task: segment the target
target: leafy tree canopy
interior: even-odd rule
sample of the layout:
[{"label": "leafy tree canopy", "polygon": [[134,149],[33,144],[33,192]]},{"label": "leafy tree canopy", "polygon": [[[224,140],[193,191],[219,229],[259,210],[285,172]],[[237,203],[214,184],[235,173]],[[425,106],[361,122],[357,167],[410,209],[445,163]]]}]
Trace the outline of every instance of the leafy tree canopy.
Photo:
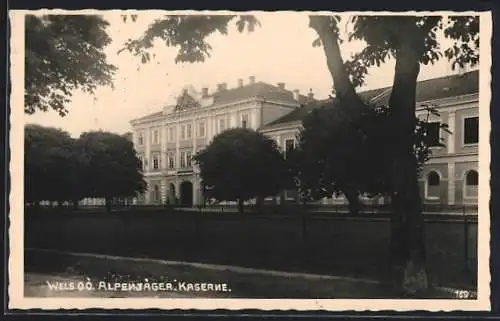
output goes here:
[{"label": "leafy tree canopy", "polygon": [[[207,42],[207,38],[216,33],[227,36],[231,21],[234,22],[236,27],[239,32],[247,31],[252,32],[256,26],[260,25],[259,21],[253,16],[249,15],[165,15],[154,21],[140,38],[128,40],[125,45],[119,52],[126,50],[141,58],[142,63],[146,63],[155,57],[150,51],[154,46],[154,40],[161,39],[168,47],[178,47],[178,52],[175,62],[203,62],[210,57],[210,53],[212,49],[211,45]],[[132,17],[133,22],[138,17]],[[123,20],[126,21],[126,15]]]},{"label": "leafy tree canopy", "polygon": [[[357,194],[380,195],[389,195],[396,189],[393,184],[391,162],[395,154],[394,143],[399,137],[394,130],[394,123],[391,117],[391,109],[385,106],[372,106],[369,112],[364,114],[360,121],[354,124],[346,121],[347,116],[337,100],[333,100],[313,110],[303,121],[303,125],[298,136],[299,146],[294,155],[295,173],[299,187],[305,193],[307,197],[315,200],[341,193],[347,194],[353,191]],[[432,154],[427,138],[427,132],[428,116],[418,120],[415,133],[414,153],[419,171]],[[426,106],[428,114],[437,114],[437,110],[431,106]],[[447,130],[447,124],[441,124],[442,130]],[[445,145],[440,141],[441,146]]]},{"label": "leafy tree canopy", "polygon": [[140,162],[136,155],[132,142],[123,136],[107,132],[97,131],[83,133],[77,141],[77,146],[79,153],[83,154],[85,179],[81,182],[87,196],[107,198],[135,196],[136,193],[145,191],[146,185],[141,171]]},{"label": "leafy tree canopy", "polygon": [[[355,86],[365,85],[365,77],[368,73],[368,68],[374,66],[378,67],[384,63],[390,58],[397,58],[397,49],[401,42],[402,37],[413,39],[414,49],[418,51],[420,63],[424,65],[433,64],[444,57],[450,61],[452,68],[470,66],[475,67],[479,62],[479,16],[423,16],[419,17],[405,16],[358,16],[351,18],[352,31],[347,37],[347,41],[362,40],[368,45],[358,53],[354,55],[346,62],[345,66]],[[439,44],[438,37],[441,31],[449,44]]]},{"label": "leafy tree canopy", "polygon": [[283,157],[275,142],[262,134],[250,129],[236,128],[227,130],[217,135],[207,147],[194,156],[194,160],[198,163],[206,197],[222,201],[248,200],[257,197],[263,197],[275,195],[282,189],[283,179],[287,173]]},{"label": "leafy tree canopy", "polygon": [[[313,46],[328,45],[325,49],[325,55],[331,60],[342,57],[334,57],[338,54],[327,43],[327,39],[332,36],[340,43],[358,40],[365,41],[366,47],[346,60],[344,66],[350,79],[355,87],[363,85],[370,67],[383,65],[389,58],[396,58],[396,52],[402,37],[414,39],[415,49],[419,51],[420,62],[425,65],[434,63],[444,56],[449,60],[453,67],[476,66],[479,61],[479,16],[369,16],[357,15],[348,17],[332,16],[310,16],[310,27],[318,32],[319,37],[312,42]],[[207,40],[208,36],[217,33],[226,36],[233,20],[239,32],[246,30],[250,32],[261,25],[256,16],[246,15],[166,15],[155,20],[140,38],[128,40],[120,52],[126,50],[142,58],[143,64],[148,62],[155,56],[150,52],[154,45],[154,40],[161,39],[167,46],[179,48],[176,62],[202,62],[209,58],[212,49]],[[439,33],[443,33],[444,37],[449,40],[449,45],[443,46],[438,41]],[[345,38],[340,38],[339,32],[341,23],[347,26],[342,29],[349,31]]]},{"label": "leafy tree canopy", "polygon": [[46,200],[57,201],[79,199],[81,194],[78,188],[79,173],[78,156],[74,152],[74,141],[68,133],[56,128],[44,127],[37,125],[27,125],[25,128],[25,195],[26,201],[31,202]]},{"label": "leafy tree canopy", "polygon": [[67,106],[71,101],[72,94],[76,90],[93,93],[97,86],[106,85],[112,85],[113,75],[118,68],[108,63],[103,49],[112,41],[106,30],[109,23],[98,15],[26,15],[25,20],[25,113],[32,114],[38,110],[45,111],[52,109],[64,117],[68,112]]},{"label": "leafy tree canopy", "polygon": [[[319,37],[312,42],[314,46],[323,46],[338,95],[342,95],[350,85],[347,80],[355,87],[363,85],[369,68],[383,64],[389,57],[395,57],[401,39],[413,39],[414,48],[418,53],[420,62],[424,64],[434,63],[443,56],[450,60],[453,66],[477,65],[479,58],[479,18],[475,16],[424,16],[420,17],[404,16],[364,16],[360,15],[347,18],[336,16],[310,16],[310,27],[316,30]],[[117,67],[108,63],[103,49],[112,41],[106,29],[109,23],[98,15],[27,15],[25,23],[26,30],[26,77],[25,112],[31,114],[38,110],[46,111],[52,108],[64,116],[73,91],[78,89],[92,93],[99,85],[112,85],[112,79]],[[253,15],[164,15],[155,20],[139,38],[128,40],[119,52],[128,51],[140,57],[145,64],[155,57],[151,51],[157,38],[168,46],[178,48],[176,62],[201,62],[210,57],[211,47],[207,37],[217,33],[227,35],[232,25],[239,31],[252,31],[261,24]],[[343,62],[338,49],[338,42],[360,40],[366,41],[366,48]],[[340,39],[339,34],[340,23],[349,24],[349,33],[345,39]],[[442,31],[451,45],[442,47],[436,37]],[[136,22],[138,15],[123,15],[123,22]]]}]

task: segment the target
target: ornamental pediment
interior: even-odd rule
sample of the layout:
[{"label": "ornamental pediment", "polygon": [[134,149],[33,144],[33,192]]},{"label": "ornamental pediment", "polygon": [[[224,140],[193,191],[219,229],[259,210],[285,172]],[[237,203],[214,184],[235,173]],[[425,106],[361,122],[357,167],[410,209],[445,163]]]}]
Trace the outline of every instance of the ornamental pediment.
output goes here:
[{"label": "ornamental pediment", "polygon": [[201,106],[200,102],[197,101],[192,95],[191,96],[187,90],[184,90],[183,94],[179,97],[178,96],[177,101],[174,110],[177,111],[185,110],[195,108],[197,108]]}]

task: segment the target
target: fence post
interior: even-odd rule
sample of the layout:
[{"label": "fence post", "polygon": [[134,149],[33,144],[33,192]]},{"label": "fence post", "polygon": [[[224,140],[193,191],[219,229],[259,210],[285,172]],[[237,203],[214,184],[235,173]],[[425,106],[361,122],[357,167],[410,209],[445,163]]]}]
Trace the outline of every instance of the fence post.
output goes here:
[{"label": "fence post", "polygon": [[306,207],[306,203],[304,201],[302,208],[300,209],[301,215],[301,245],[302,261],[307,263],[308,245],[307,224],[307,220],[309,212],[308,212]]},{"label": "fence post", "polygon": [[469,239],[468,216],[467,214],[465,205],[462,206],[462,207],[464,219],[464,255],[465,271],[469,271],[468,261],[469,251]]},{"label": "fence post", "polygon": [[203,233],[202,216],[202,212],[200,207],[198,211],[194,210],[193,212],[195,227],[195,240],[197,240],[194,245],[194,253],[198,253],[204,250],[202,249],[203,241]]},{"label": "fence post", "polygon": [[201,241],[203,238],[203,214],[201,206],[199,206],[198,217],[198,232],[199,236],[198,236]]}]

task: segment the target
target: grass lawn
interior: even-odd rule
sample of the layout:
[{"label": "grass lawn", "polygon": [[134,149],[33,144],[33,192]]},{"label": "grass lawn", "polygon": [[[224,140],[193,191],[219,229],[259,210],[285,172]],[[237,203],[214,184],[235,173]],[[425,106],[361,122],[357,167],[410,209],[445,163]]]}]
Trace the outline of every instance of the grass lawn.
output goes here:
[{"label": "grass lawn", "polygon": [[[389,222],[370,219],[356,221],[318,217],[308,221],[304,241],[303,228],[300,217],[241,215],[235,213],[207,215],[202,220],[189,213],[157,215],[136,212],[134,215],[80,215],[72,214],[64,216],[40,215],[26,220],[25,247],[49,248],[77,252],[99,253],[132,257],[145,257],[172,260],[209,263],[298,272],[351,276],[379,280],[387,280],[388,263]],[[428,255],[428,265],[432,284],[476,290],[476,277],[465,271],[463,224],[454,222],[426,223],[426,236]]]}]

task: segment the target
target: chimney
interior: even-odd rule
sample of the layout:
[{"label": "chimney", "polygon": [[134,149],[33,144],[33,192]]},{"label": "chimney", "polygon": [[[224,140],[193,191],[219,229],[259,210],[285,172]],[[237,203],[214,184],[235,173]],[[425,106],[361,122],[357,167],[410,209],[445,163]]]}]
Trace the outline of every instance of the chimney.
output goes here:
[{"label": "chimney", "polygon": [[218,84],[218,91],[223,91],[227,89],[227,83],[222,83]]},{"label": "chimney", "polygon": [[307,97],[308,97],[308,101],[312,101],[314,98],[314,92],[313,94],[312,89],[310,89],[310,90]]},{"label": "chimney", "polygon": [[297,89],[296,88],[293,92],[293,94],[294,100],[299,101],[300,99],[300,91]]},{"label": "chimney", "polygon": [[282,89],[285,89],[285,83],[281,82],[280,82],[276,84],[278,85],[278,87]]},{"label": "chimney", "polygon": [[250,84],[255,84],[255,76],[250,76],[249,79]]},{"label": "chimney", "polygon": [[183,90],[183,95],[185,95],[189,92],[188,91],[185,87]]},{"label": "chimney", "polygon": [[205,87],[203,88],[202,89],[202,97],[207,97],[208,95],[208,89],[209,88]]},{"label": "chimney", "polygon": [[239,88],[243,87],[243,79],[239,78],[241,79],[238,79],[238,86]]}]

